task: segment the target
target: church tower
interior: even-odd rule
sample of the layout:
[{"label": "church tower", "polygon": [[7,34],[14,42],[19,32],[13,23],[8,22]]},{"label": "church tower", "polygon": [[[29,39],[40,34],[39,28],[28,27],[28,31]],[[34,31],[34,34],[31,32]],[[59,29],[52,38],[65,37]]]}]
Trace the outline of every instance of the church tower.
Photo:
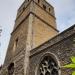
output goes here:
[{"label": "church tower", "polygon": [[56,25],[56,20],[53,6],[52,6],[47,2],[44,0],[25,0],[18,10],[17,15],[15,22],[15,25],[12,33],[11,34],[10,42],[8,48],[4,64],[7,68],[8,70],[8,74],[11,75],[28,75],[28,71],[29,61],[30,50],[31,50],[39,46],[56,35],[58,34],[58,31]]}]

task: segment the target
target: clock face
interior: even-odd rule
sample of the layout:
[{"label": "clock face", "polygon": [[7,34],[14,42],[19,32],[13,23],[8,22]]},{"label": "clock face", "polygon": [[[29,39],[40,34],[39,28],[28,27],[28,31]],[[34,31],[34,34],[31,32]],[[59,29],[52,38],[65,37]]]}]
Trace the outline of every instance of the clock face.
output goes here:
[{"label": "clock face", "polygon": [[44,57],[44,58],[41,62],[39,67],[39,71],[40,75],[58,75],[58,66],[56,62],[53,60],[55,59],[53,59],[49,56],[48,56]]}]

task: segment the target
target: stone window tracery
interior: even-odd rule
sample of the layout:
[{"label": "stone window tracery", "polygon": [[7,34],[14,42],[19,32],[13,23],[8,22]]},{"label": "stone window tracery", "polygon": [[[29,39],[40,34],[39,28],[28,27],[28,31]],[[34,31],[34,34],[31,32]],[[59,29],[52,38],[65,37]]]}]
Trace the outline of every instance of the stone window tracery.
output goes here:
[{"label": "stone window tracery", "polygon": [[40,74],[38,75],[58,75],[58,66],[56,62],[53,60],[55,59],[53,59],[49,56],[48,56],[44,57],[44,58],[41,62],[39,68],[39,72]]}]

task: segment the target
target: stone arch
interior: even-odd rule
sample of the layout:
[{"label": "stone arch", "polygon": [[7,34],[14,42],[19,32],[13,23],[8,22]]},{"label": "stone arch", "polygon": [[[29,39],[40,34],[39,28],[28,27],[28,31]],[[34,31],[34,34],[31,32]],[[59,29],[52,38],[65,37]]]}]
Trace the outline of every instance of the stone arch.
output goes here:
[{"label": "stone arch", "polygon": [[14,71],[14,63],[10,63],[10,65],[8,67],[8,75],[13,75]]},{"label": "stone arch", "polygon": [[[55,54],[48,52],[42,55],[39,60],[36,68],[35,75],[60,75],[61,74],[61,71],[60,71],[60,64],[58,59],[57,56]],[[47,64],[52,62],[54,62],[53,64],[55,64],[54,67],[51,68],[53,69],[52,73],[50,74],[49,70],[50,71],[50,69],[48,69],[48,65]],[[45,59],[48,60],[46,59],[48,56],[49,62],[45,61]],[[43,68],[45,68],[45,69],[42,69],[42,67],[39,67],[43,65]],[[57,72],[57,74],[54,74],[54,72]],[[49,67],[51,67],[50,64]],[[41,72],[40,72],[40,69],[41,69]],[[46,69],[46,72],[45,72],[45,69]],[[50,62],[50,61],[52,61]],[[41,63],[43,63],[41,64]],[[55,69],[56,68],[56,69]],[[41,73],[42,72],[42,73]],[[44,73],[44,74],[43,74]]]}]

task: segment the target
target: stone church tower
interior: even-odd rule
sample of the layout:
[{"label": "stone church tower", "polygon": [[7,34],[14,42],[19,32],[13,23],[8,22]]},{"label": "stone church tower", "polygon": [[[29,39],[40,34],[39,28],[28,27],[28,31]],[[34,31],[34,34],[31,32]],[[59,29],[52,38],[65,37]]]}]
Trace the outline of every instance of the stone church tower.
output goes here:
[{"label": "stone church tower", "polygon": [[[62,70],[62,68],[60,72],[60,65],[64,65],[65,63],[69,63],[70,61],[69,57],[75,55],[75,25],[70,28],[59,34],[56,26],[56,20],[54,12],[54,8],[45,0],[25,0],[24,2],[18,10],[13,31],[11,34],[10,42],[8,48],[4,64],[2,70],[0,72],[1,75],[34,75],[66,75],[70,75],[70,70]],[[4,71],[5,69],[5,73]]]},{"label": "stone church tower", "polygon": [[[54,12],[54,10],[53,6],[52,6],[47,2],[44,0],[25,0],[24,2],[18,10],[17,15],[15,22],[15,24],[13,32],[11,33],[11,37],[7,52],[4,64],[4,66],[8,67],[8,71],[9,75],[24,75],[28,75],[29,71],[28,73],[29,62],[30,50],[31,50],[39,46],[57,34],[58,34],[58,31],[56,25],[56,20]],[[14,68],[16,69],[13,70],[13,68]],[[13,73],[14,70],[14,74]]]},{"label": "stone church tower", "polygon": [[15,21],[15,25],[12,34],[11,32],[11,36],[7,52],[4,64],[2,67],[1,72],[0,70],[0,75],[71,75],[71,69],[66,69],[62,68],[63,65],[71,63],[70,57],[73,56],[75,56],[75,25],[74,25],[68,29],[59,34],[56,26],[56,20],[54,12],[54,8],[49,3],[44,0],[25,0],[24,2],[18,10],[17,16]]}]

